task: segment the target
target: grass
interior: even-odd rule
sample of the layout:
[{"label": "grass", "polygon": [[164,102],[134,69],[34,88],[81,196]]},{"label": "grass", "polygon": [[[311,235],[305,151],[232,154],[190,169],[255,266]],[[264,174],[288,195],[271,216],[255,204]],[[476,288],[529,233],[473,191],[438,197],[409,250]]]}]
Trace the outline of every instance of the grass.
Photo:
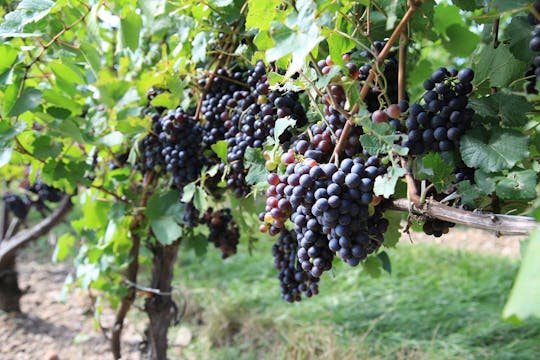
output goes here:
[{"label": "grass", "polygon": [[[533,322],[521,327],[515,327],[501,321],[500,314],[517,269],[517,263],[508,259],[456,251],[428,245],[403,246],[390,252],[393,272],[376,279],[369,277],[358,268],[352,268],[337,262],[336,269],[322,277],[319,295],[295,304],[288,304],[279,298],[279,285],[272,264],[270,249],[271,244],[261,242],[250,257],[244,247],[232,258],[223,261],[216,250],[210,248],[206,258],[198,259],[191,253],[181,251],[175,281],[181,297],[188,303],[182,326],[189,328],[193,336],[189,345],[181,350],[171,348],[171,358],[202,359],[491,359],[537,359],[540,352],[540,322]],[[172,340],[177,329],[171,329]]]}]

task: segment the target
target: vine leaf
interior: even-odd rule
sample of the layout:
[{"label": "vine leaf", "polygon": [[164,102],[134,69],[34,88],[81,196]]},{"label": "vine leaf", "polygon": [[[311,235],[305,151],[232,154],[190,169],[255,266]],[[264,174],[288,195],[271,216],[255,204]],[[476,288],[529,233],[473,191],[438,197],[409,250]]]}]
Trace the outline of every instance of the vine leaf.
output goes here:
[{"label": "vine leaf", "polygon": [[395,211],[387,210],[384,214],[384,218],[388,220],[389,224],[388,228],[384,236],[384,241],[383,245],[386,247],[395,247],[399,240],[401,236],[401,231],[400,233],[401,225],[400,225],[402,218],[402,213]]},{"label": "vine leaf", "polygon": [[382,274],[383,261],[378,257],[376,256],[368,256],[366,260],[362,263],[363,268],[371,277],[376,278],[380,277]]},{"label": "vine leaf", "polygon": [[512,129],[505,129],[495,128],[488,132],[480,128],[476,128],[466,133],[461,139],[461,144],[460,149],[463,160],[468,167],[479,168],[486,172],[496,172],[505,169],[510,169],[519,161],[529,156],[528,145],[528,138],[524,135]]},{"label": "vine leaf", "polygon": [[442,158],[440,153],[431,153],[415,160],[415,179],[422,180],[429,180],[435,187],[438,192],[443,191],[448,186],[455,177],[453,176],[454,170],[454,164]]},{"label": "vine leaf", "polygon": [[275,17],[276,13],[276,9],[280,2],[279,0],[267,0],[263,1],[250,1],[248,10],[246,18],[246,28],[257,28],[263,31],[269,30],[271,24]]},{"label": "vine leaf", "polygon": [[153,232],[159,242],[164,245],[169,245],[182,236],[182,229],[178,223],[183,213],[181,203],[178,202],[179,193],[175,190],[169,190],[162,192],[156,192],[149,200],[145,212]]},{"label": "vine leaf", "polygon": [[280,59],[289,54],[292,54],[292,61],[288,69],[287,74],[291,74],[301,69],[305,59],[310,52],[324,39],[320,34],[320,29],[315,20],[316,8],[316,4],[310,0],[300,0],[296,2],[297,12],[291,13],[284,25],[274,21],[271,33],[276,45],[266,51],[266,56],[268,61],[275,61]]},{"label": "vine leaf", "polygon": [[216,142],[216,143],[211,145],[211,148],[220,159],[223,163],[227,164],[228,163],[227,152],[228,148],[228,144],[226,140],[221,140]]},{"label": "vine leaf", "polygon": [[511,127],[516,127],[525,125],[528,121],[527,114],[533,110],[531,103],[527,101],[525,97],[504,92],[499,92],[496,94],[476,99],[470,99],[469,103],[479,116],[486,117],[493,117],[499,119],[503,125]]},{"label": "vine leaf", "polygon": [[35,109],[40,103],[43,94],[40,90],[33,88],[25,88],[20,97],[16,101],[9,113],[8,116],[16,116],[21,114],[27,111]]},{"label": "vine leaf", "polygon": [[393,273],[392,272],[391,262],[387,252],[386,251],[382,251],[377,254],[377,258],[381,261],[382,267],[382,269],[386,271],[389,274]]},{"label": "vine leaf", "polygon": [[518,59],[527,62],[532,62],[533,54],[529,47],[529,43],[532,36],[530,30],[531,26],[528,22],[526,16],[517,16],[513,17],[510,23],[505,31],[508,35],[509,42],[510,46],[509,48],[513,55]]},{"label": "vine leaf", "polygon": [[387,173],[383,175],[379,175],[375,180],[374,186],[373,190],[375,195],[381,195],[386,198],[388,198],[394,194],[396,185],[399,178],[405,175],[405,170],[397,165],[388,168]]},{"label": "vine leaf", "polygon": [[489,86],[494,87],[506,87],[515,79],[521,77],[528,66],[527,64],[515,58],[510,51],[508,45],[504,44],[500,44],[495,50],[492,46],[485,46],[478,56],[473,62],[474,64],[473,68],[476,74],[474,83],[478,85],[485,81],[489,81]]},{"label": "vine leaf", "polygon": [[538,274],[540,274],[540,263],[538,260],[540,257],[540,230],[534,230],[529,237],[529,242],[526,249],[521,266],[515,281],[508,300],[503,310],[503,318],[511,323],[518,324],[530,317],[540,317],[540,303],[531,299],[540,299],[540,281],[538,281]]},{"label": "vine leaf", "polygon": [[139,37],[142,26],[142,21],[141,16],[132,10],[128,10],[121,19],[121,33],[122,45],[134,51],[138,49],[139,43]]},{"label": "vine leaf", "polygon": [[7,147],[5,148],[0,148],[0,168],[7,164],[8,164],[11,159],[13,151],[13,148],[11,147]]},{"label": "vine leaf", "polygon": [[48,0],[22,0],[17,7],[16,10],[5,15],[4,20],[5,20],[0,26],[0,37],[18,37],[39,36],[39,33],[24,33],[24,29],[26,25],[37,22],[48,15],[55,3],[54,1]]},{"label": "vine leaf", "polygon": [[512,172],[500,180],[496,185],[496,194],[502,199],[506,199],[510,200],[515,199],[522,199],[526,200],[535,198],[536,192],[535,190],[537,174],[535,170],[529,169],[528,170]]}]

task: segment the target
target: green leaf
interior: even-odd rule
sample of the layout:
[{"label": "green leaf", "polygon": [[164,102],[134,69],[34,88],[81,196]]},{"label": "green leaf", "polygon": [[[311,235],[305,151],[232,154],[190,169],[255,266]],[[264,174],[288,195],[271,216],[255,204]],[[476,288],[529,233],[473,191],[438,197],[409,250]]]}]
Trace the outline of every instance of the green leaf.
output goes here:
[{"label": "green leaf", "polygon": [[454,174],[454,164],[442,158],[440,153],[431,153],[420,158],[415,159],[415,179],[422,180],[427,180],[434,184],[437,192],[441,192],[450,185],[455,178]]},{"label": "green leaf", "polygon": [[457,6],[441,3],[434,8],[434,23],[436,31],[441,34],[445,34],[447,28],[454,24],[461,25],[463,24],[463,20],[461,15],[460,10]]},{"label": "green leaf", "polygon": [[5,72],[6,70],[10,68],[13,63],[16,59],[18,54],[17,50],[9,46],[5,45],[0,45],[0,74]]},{"label": "green leaf", "polygon": [[295,3],[297,11],[287,18],[286,24],[282,24],[277,22],[272,22],[272,37],[274,40],[275,46],[266,51],[266,57],[268,61],[275,61],[280,59],[289,54],[292,54],[292,61],[286,74],[291,75],[301,68],[310,52],[324,39],[320,34],[320,30],[315,18],[316,12],[316,4],[310,0],[300,0]]},{"label": "green leaf", "polygon": [[293,119],[289,116],[286,117],[278,119],[275,124],[274,132],[274,136],[276,143],[279,143],[278,139],[285,131],[288,127],[294,127],[296,124],[296,120]]},{"label": "green leaf", "polygon": [[537,260],[540,258],[540,230],[535,230],[530,233],[528,245],[508,300],[503,310],[502,316],[507,321],[517,324],[521,323],[525,320],[532,317],[540,318],[540,302],[537,300],[540,299],[540,281],[539,277],[540,271],[540,261]]},{"label": "green leaf", "polygon": [[153,232],[159,242],[164,245],[168,245],[177,240],[182,234],[182,229],[178,223],[178,221],[181,217],[181,205],[178,200],[180,194],[175,190],[157,191],[149,200],[145,212],[146,216],[150,220],[150,224]]},{"label": "green leaf", "polygon": [[207,197],[207,195],[202,186],[197,186],[193,197],[193,204],[197,210],[201,212],[205,212],[208,206]]},{"label": "green leaf", "polygon": [[463,160],[468,167],[479,168],[488,173],[512,168],[517,162],[529,156],[528,145],[528,137],[512,129],[505,129],[495,128],[488,132],[480,128],[476,128],[466,133],[461,139],[460,149]]},{"label": "green leaf", "polygon": [[528,170],[512,172],[507,175],[507,177],[496,183],[496,193],[501,199],[514,200],[520,199],[525,200],[535,199],[536,195],[535,187],[537,182],[537,173],[531,169]]},{"label": "green leaf", "polygon": [[172,215],[180,211],[179,209],[180,205],[179,200],[179,195],[178,191],[174,190],[167,190],[165,191],[159,191],[153,194],[151,198],[148,201],[145,211],[146,216],[150,219],[156,219],[161,217],[165,215]]},{"label": "green leaf", "polygon": [[389,257],[386,251],[382,251],[377,254],[377,256],[379,259],[381,261],[383,270],[384,270],[389,274],[391,274],[392,273],[391,262]]},{"label": "green leaf", "polygon": [[183,243],[186,249],[193,249],[197,257],[201,257],[205,256],[207,252],[208,242],[208,237],[201,233],[194,234],[192,233],[183,240]]},{"label": "green leaf", "polygon": [[457,191],[460,196],[461,204],[470,206],[475,207],[475,201],[482,195],[482,191],[476,185],[472,185],[470,181],[466,180],[467,181],[462,181],[456,184]]},{"label": "green leaf", "polygon": [[16,101],[9,113],[8,116],[17,116],[27,111],[35,109],[40,103],[43,95],[41,91],[37,89],[33,88],[25,88],[20,97]]},{"label": "green leaf", "polygon": [[484,1],[482,0],[453,0],[452,2],[460,8],[467,11],[472,11],[479,8],[483,7]]},{"label": "green leaf", "polygon": [[532,37],[530,30],[531,30],[531,25],[529,24],[526,16],[514,16],[505,31],[506,36],[507,35],[509,43],[509,51],[518,59],[528,63],[532,62],[533,54],[529,47],[529,43]]},{"label": "green leaf", "polygon": [[272,22],[275,18],[277,13],[277,7],[281,1],[278,0],[267,0],[263,1],[249,1],[249,5],[247,14],[246,19],[246,29],[255,28],[265,31],[269,29]]},{"label": "green leaf", "polygon": [[92,44],[88,43],[83,43],[79,45],[83,56],[89,65],[91,69],[95,76],[99,76],[98,75],[101,68],[101,56]]},{"label": "green leaf", "polygon": [[473,62],[475,73],[475,77],[474,82],[477,86],[487,81],[491,87],[506,87],[513,81],[518,78],[522,77],[528,66],[527,64],[515,58],[510,51],[507,44],[502,43],[496,49],[491,45],[486,45]]},{"label": "green leaf", "polygon": [[493,0],[492,5],[497,9],[502,12],[510,11],[512,10],[519,9],[523,9],[530,5],[530,0],[514,0],[510,1],[506,0]]},{"label": "green leaf", "polygon": [[142,20],[140,15],[131,9],[126,11],[123,15],[121,19],[121,33],[122,43],[124,46],[129,48],[133,51],[137,50],[139,43],[139,38],[140,32],[142,25]]},{"label": "green leaf", "polygon": [[56,262],[63,261],[72,251],[73,247],[75,243],[75,238],[72,234],[68,233],[64,233],[57,241],[52,258]]},{"label": "green leaf", "polygon": [[157,240],[163,245],[169,245],[180,238],[183,232],[181,227],[175,220],[175,219],[169,216],[165,216],[159,218],[150,220],[150,224],[153,232]]},{"label": "green leaf", "polygon": [[386,198],[388,198],[394,194],[395,189],[397,182],[401,177],[405,175],[405,170],[397,165],[389,167],[386,174],[377,176],[375,180],[373,191],[375,195],[381,195]]},{"label": "green leaf", "polygon": [[360,136],[360,142],[363,148],[371,155],[377,156],[380,154],[387,154],[393,152],[400,155],[405,155],[408,153],[408,149],[394,144],[401,136],[396,134],[393,127],[387,123],[374,123],[368,118],[367,118],[360,121],[360,122],[364,129],[365,134]]},{"label": "green leaf", "polygon": [[498,119],[505,126],[516,127],[525,125],[528,121],[527,113],[532,112],[533,110],[533,106],[525,97],[504,92],[499,92],[496,94],[480,98],[470,99],[469,103],[479,116],[486,117],[493,117]]},{"label": "green leaf", "polygon": [[54,158],[58,156],[61,152],[63,148],[63,145],[55,140],[49,136],[40,136],[34,141],[33,145],[34,149],[33,154],[36,158],[44,160],[48,158]]},{"label": "green leaf", "polygon": [[50,63],[49,65],[54,73],[57,79],[60,79],[66,82],[74,84],[84,84],[85,80],[83,76],[78,69],[73,66],[65,65],[70,62],[66,59],[62,59],[63,63]]},{"label": "green leaf", "polygon": [[476,184],[481,191],[481,193],[486,195],[491,193],[495,191],[495,181],[488,174],[483,171],[479,169],[477,169],[474,174],[474,179]]},{"label": "green leaf", "polygon": [[399,241],[401,237],[401,221],[403,216],[401,212],[388,210],[384,212],[384,218],[388,220],[389,224],[388,228],[384,236],[384,241],[383,245],[386,247],[395,247]]},{"label": "green leaf", "polygon": [[8,164],[11,159],[13,151],[13,148],[11,147],[0,147],[0,168],[7,164]]},{"label": "green leaf", "polygon": [[376,256],[368,256],[366,260],[362,263],[363,268],[371,277],[376,278],[380,277],[382,274],[382,270],[381,270],[383,265],[381,259],[380,259]]},{"label": "green leaf", "polygon": [[228,150],[228,142],[225,140],[220,140],[210,146],[212,150],[213,150],[223,163],[227,164],[228,162],[228,156],[227,158]]},{"label": "green leaf", "polygon": [[182,202],[186,203],[191,201],[192,200],[196,190],[196,182],[194,182],[187,184],[183,189],[183,194],[181,200]]},{"label": "green leaf", "polygon": [[453,55],[462,57],[466,57],[470,55],[474,50],[478,44],[479,40],[480,39],[478,35],[472,32],[466,27],[462,25],[453,24],[449,26],[446,30],[446,34],[449,40],[447,41],[443,39],[443,44],[446,49]]},{"label": "green leaf", "polygon": [[99,139],[99,143],[103,144],[109,147],[117,146],[118,145],[122,144],[122,143],[124,139],[124,134],[119,131],[114,131]]},{"label": "green leaf", "polygon": [[206,58],[206,50],[208,42],[211,36],[209,32],[201,31],[194,36],[193,43],[192,51],[191,53],[193,62],[203,62]]},{"label": "green leaf", "polygon": [[37,22],[48,15],[55,3],[54,1],[48,0],[22,0],[17,7],[16,10],[9,13],[4,16],[4,22],[0,24],[0,37],[23,37],[40,35],[37,33],[24,33],[24,29],[26,25]]},{"label": "green leaf", "polygon": [[350,51],[355,45],[353,41],[345,37],[334,32],[333,32],[327,37],[327,41],[331,57],[336,64],[343,65],[342,55]]}]

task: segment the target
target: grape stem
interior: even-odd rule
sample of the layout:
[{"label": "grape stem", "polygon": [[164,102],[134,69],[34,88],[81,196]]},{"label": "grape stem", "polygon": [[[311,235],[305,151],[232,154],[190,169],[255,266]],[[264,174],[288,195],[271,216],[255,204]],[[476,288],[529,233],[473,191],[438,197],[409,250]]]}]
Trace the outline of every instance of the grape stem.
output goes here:
[{"label": "grape stem", "polygon": [[406,58],[408,41],[408,37],[406,33],[406,29],[404,29],[400,37],[399,49],[398,78],[398,102],[405,99],[406,90]]},{"label": "grape stem", "polygon": [[420,197],[418,195],[418,189],[417,189],[415,181],[412,175],[409,167],[405,158],[400,158],[402,168],[405,170],[405,177],[407,185],[407,189],[408,199],[411,202],[415,205],[421,205]]},{"label": "grape stem", "polygon": [[423,217],[437,219],[476,228],[494,232],[497,237],[501,236],[528,235],[530,231],[540,228],[540,224],[530,217],[518,216],[499,214],[487,214],[468,211],[446,205],[432,199],[426,200],[424,204],[413,204],[407,199],[395,199],[391,201],[390,209],[409,212]]},{"label": "grape stem", "polygon": [[[394,43],[404,30],[406,26],[416,11],[418,3],[416,2],[411,2],[407,11],[395,29],[383,48],[378,55],[376,59],[377,64],[382,64],[385,59],[388,55]],[[334,149],[331,160],[337,158],[344,147],[352,126],[354,125],[350,120],[350,116],[349,116],[345,125],[342,133]],[[363,87],[362,88],[359,96],[359,100],[362,104],[368,92],[371,88],[371,84],[375,80],[376,74],[376,70],[371,69]]]}]

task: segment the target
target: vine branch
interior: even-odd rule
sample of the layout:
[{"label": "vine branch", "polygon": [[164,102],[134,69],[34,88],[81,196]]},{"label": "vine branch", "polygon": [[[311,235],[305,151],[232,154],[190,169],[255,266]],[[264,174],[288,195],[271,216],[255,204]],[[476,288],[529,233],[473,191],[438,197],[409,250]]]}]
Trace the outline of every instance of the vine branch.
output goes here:
[{"label": "vine branch", "polygon": [[391,209],[401,211],[406,211],[418,215],[450,222],[463,225],[474,228],[492,231],[498,236],[509,235],[528,235],[530,231],[540,228],[540,223],[529,217],[498,214],[488,214],[473,212],[445,205],[432,199],[428,199],[421,205],[415,204],[405,199],[396,199],[392,200]]},{"label": "vine branch", "polygon": [[[137,284],[137,278],[139,267],[139,263],[138,259],[141,241],[140,235],[136,232],[144,220],[144,213],[140,210],[134,214],[130,227],[130,232],[132,239],[132,246],[129,253],[130,260],[126,272],[126,281],[129,285],[128,292],[126,296],[122,299],[120,306],[116,314],[111,336],[111,346],[114,358],[121,359],[121,335],[123,328],[125,318],[131,307],[136,296],[136,287],[131,284]],[[155,184],[155,178],[153,172],[146,172],[143,181],[144,187],[139,209],[144,209],[146,206]]]},{"label": "vine branch", "polygon": [[45,234],[62,221],[62,220],[72,208],[71,199],[70,195],[65,195],[62,199],[57,208],[47,217],[29,229],[24,230],[19,232],[14,236],[3,240],[0,246],[0,267],[4,261],[16,252],[21,247]]}]

